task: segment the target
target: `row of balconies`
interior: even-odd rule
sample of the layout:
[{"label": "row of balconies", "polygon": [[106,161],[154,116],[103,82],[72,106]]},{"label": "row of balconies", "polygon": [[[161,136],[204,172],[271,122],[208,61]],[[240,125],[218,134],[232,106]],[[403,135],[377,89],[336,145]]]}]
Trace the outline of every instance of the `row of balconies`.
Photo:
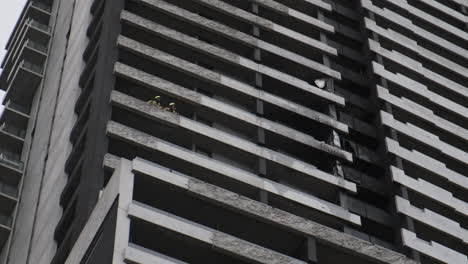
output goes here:
[{"label": "row of balconies", "polygon": [[[50,12],[50,8],[39,2],[30,2],[25,8],[26,12],[20,20],[24,23],[17,25],[7,46],[8,50],[7,54],[2,64],[3,70],[0,79],[0,88],[6,91],[4,102],[9,100],[18,104],[22,108],[26,108],[31,105],[34,94],[42,79],[44,65],[47,58],[48,48],[48,43],[51,35],[50,28],[47,24],[49,20]],[[41,9],[48,17],[36,17],[34,13],[30,14],[29,9]]]},{"label": "row of balconies", "polygon": [[[251,121],[241,109],[246,109],[249,100],[248,96],[256,97],[255,89],[247,89],[249,80],[244,80],[254,69],[249,58],[240,57],[243,51],[239,48],[232,53],[226,51],[234,48],[221,40],[207,35],[206,38],[191,36],[189,31],[174,23],[170,26],[168,21],[161,21],[148,15],[135,11],[138,15],[128,12],[123,12],[122,19],[124,24],[122,32],[125,37],[120,38],[118,44],[122,51],[120,60],[132,67],[121,64],[116,65],[115,73],[120,77],[117,86],[128,81],[134,82],[146,87],[170,96],[177,101],[178,108],[183,116],[191,116],[183,113],[186,108],[184,103],[195,104],[197,108],[206,107],[221,113],[237,118],[242,122],[247,122],[254,126],[258,125]],[[285,103],[281,102],[277,99],[270,101],[273,96],[268,88],[285,86],[275,80],[275,78],[293,87],[299,83],[291,69],[287,69],[276,76],[271,76],[274,70],[281,65],[276,59],[284,60],[277,53],[275,57],[270,55],[260,61],[267,66],[258,64],[264,72],[266,90],[259,94],[265,105],[264,110],[265,122],[274,121],[265,128],[268,148],[286,153],[292,157],[304,158],[303,153],[291,152],[285,149],[292,149],[302,140],[294,139],[295,135],[300,134],[305,136],[312,135],[330,144],[329,138],[323,136],[330,127],[339,129],[344,124],[336,121],[333,124],[327,116],[320,116],[317,128],[311,129],[312,124],[303,121],[297,117],[305,113],[302,108],[290,106],[291,102],[304,100],[291,95],[293,89],[287,89],[287,94],[278,93],[282,99],[287,98],[289,102]],[[345,151],[364,162],[373,164],[365,167],[371,171],[379,171],[381,163],[376,152],[351,140],[342,140],[341,145],[346,147]],[[211,89],[210,85],[200,84],[199,94],[201,102],[194,100],[189,94],[178,90],[192,85],[176,85],[186,82],[180,77],[185,73],[226,88],[223,89]],[[329,104],[333,101],[328,96],[328,100],[318,100],[306,105],[321,111],[321,105]],[[148,90],[142,89],[133,86],[131,94],[145,101],[144,94],[148,94]],[[367,130],[371,137],[375,131],[364,123],[351,121],[355,127],[363,131]],[[210,146],[197,146],[195,152],[213,157],[217,154],[209,152]],[[331,172],[328,167],[324,168],[320,158],[316,155],[311,154],[315,159],[310,163],[319,167],[316,169]],[[270,177],[274,174],[284,174],[280,167],[269,161],[270,168],[275,168],[275,173],[269,172]],[[202,58],[187,59],[193,51],[208,55]],[[221,82],[214,78],[210,79],[215,73],[222,79],[228,80],[232,78],[231,82]],[[312,114],[310,110],[306,116],[312,119],[322,113]],[[168,73],[159,66],[168,66],[174,73]],[[271,47],[265,46],[265,53],[276,52]],[[233,91],[237,91],[243,96],[227,96]],[[183,51],[175,50],[182,48],[173,44],[178,44],[188,49]],[[366,183],[372,181],[371,177],[363,176]],[[122,84],[121,90],[127,92],[129,88]],[[282,115],[288,111],[299,115]],[[282,136],[292,139],[292,143],[283,139]],[[201,29],[205,21],[202,15],[201,17]],[[234,130],[241,130],[243,126],[238,125]],[[235,61],[234,56],[239,56],[241,61]],[[115,118],[119,115],[121,111],[115,111]],[[201,67],[189,64],[193,61]],[[320,155],[326,158],[330,161],[330,156]],[[308,137],[308,144],[314,141]],[[150,67],[151,62],[156,62],[158,66],[154,64]],[[384,241],[378,244],[387,246]],[[241,111],[237,115],[232,111]],[[218,34],[225,34],[221,29]],[[290,133],[282,134],[287,129]],[[375,193],[375,188],[368,188]],[[142,58],[148,59],[146,64]],[[334,155],[341,156],[337,151]],[[336,101],[331,103],[340,105]],[[229,71],[228,68],[237,68]],[[279,130],[273,127],[282,127]],[[227,122],[227,117],[225,120],[219,122]],[[369,214],[363,216],[370,218]],[[164,8],[162,5],[156,8]],[[194,66],[200,69],[194,70]],[[173,83],[164,80],[175,81]],[[194,97],[198,96],[195,92]]]},{"label": "row of balconies", "polygon": [[[164,26],[166,22],[156,21],[155,23],[153,18],[149,20],[128,12],[122,12],[122,19],[125,25],[131,25],[131,27],[124,26],[123,33],[137,39],[142,40],[146,38],[133,28],[143,29],[149,33],[147,38],[150,43],[152,38],[158,36],[172,42],[188,47],[192,50],[201,51],[213,59],[230,60],[234,67],[240,67],[236,76],[248,76],[248,74],[241,71],[259,68],[263,75],[264,88],[269,92],[271,88],[282,85],[288,87],[301,87],[301,80],[294,76],[294,72],[290,75],[276,71],[276,66],[284,64],[277,61],[281,56],[275,58],[266,56],[262,58],[262,62],[267,64],[257,64],[243,57],[239,57],[240,62],[231,58],[239,55],[226,51],[231,48],[227,42],[221,46],[227,50],[216,49],[222,44],[211,42],[199,36],[200,41],[195,40],[188,42],[189,37],[183,34],[190,34],[189,31],[182,30],[178,32]],[[321,115],[320,111],[322,111],[323,102],[314,102],[319,98],[327,98],[331,103],[342,104],[342,98],[338,97],[333,94],[319,92],[312,89],[307,90],[315,96],[294,96],[295,92],[291,89],[287,89],[286,93],[279,89],[275,89],[270,91],[275,95],[279,95],[284,98],[293,97],[292,101],[297,101],[311,109],[302,110],[301,105],[290,106],[290,102],[284,103],[275,99],[271,102],[272,94],[268,93],[263,93],[268,97],[261,97],[260,99],[264,100],[266,105],[265,109],[270,108],[269,103],[273,104],[274,108],[279,107],[288,110],[294,108],[299,115],[307,116],[312,119],[342,131],[347,131],[347,128],[338,122],[333,123],[329,121],[327,116]],[[238,81],[235,76],[227,75],[227,71],[230,73],[236,73],[237,69],[230,71],[226,70],[227,65],[216,65],[216,61],[212,60],[211,65],[215,64],[213,71],[223,76],[227,76],[234,79],[233,83]],[[356,130],[374,137],[375,129],[363,122],[354,121],[353,123]],[[167,51],[164,47],[163,41],[158,40],[158,50],[151,50],[156,60],[158,60],[156,52],[163,54],[172,52],[177,53],[172,44]],[[228,87],[240,92],[249,94],[250,91],[246,91],[240,84]],[[186,71],[183,63],[175,63],[173,59],[171,68],[180,68],[180,71]],[[356,158],[363,158],[367,163],[369,160],[357,150]],[[127,44],[120,44],[126,42],[124,37],[119,40],[119,46],[126,48]],[[203,27],[205,17],[196,22],[203,24],[198,26]],[[274,53],[274,49],[271,50],[265,46],[266,54],[270,52]],[[157,9],[164,9],[165,4],[158,5]],[[174,27],[179,29],[183,27],[173,23]],[[197,64],[203,65],[203,63],[197,59]],[[221,29],[216,33],[225,34]],[[140,14],[148,18],[150,14]],[[278,79],[286,84],[277,83]],[[333,70],[329,69],[331,75],[333,75]],[[289,72],[292,68],[283,70]],[[222,73],[218,69],[225,69]],[[166,65],[166,60],[161,62]],[[141,55],[146,56],[143,51]],[[303,58],[297,61],[304,61]],[[365,149],[363,146],[358,149]],[[276,119],[280,116],[276,114]],[[315,108],[319,111],[314,112]],[[291,117],[288,121],[291,122]],[[276,120],[280,123],[282,121]]]},{"label": "row of balconies", "polygon": [[44,63],[47,56],[47,46],[50,30],[46,25],[50,15],[50,7],[39,2],[31,1],[26,6],[7,45],[8,51],[2,64],[3,70],[0,79],[1,88],[7,91],[4,101],[5,107],[3,114],[0,118],[0,141],[3,148],[0,153],[0,245],[4,245],[8,238],[13,220],[13,212],[16,205],[24,164],[21,158],[21,154],[29,118],[29,106],[32,101],[32,96],[42,77]]},{"label": "row of balconies", "polygon": [[5,108],[0,120],[0,144],[2,148],[0,152],[0,248],[5,247],[2,254],[9,254],[6,246],[12,227],[24,170],[24,164],[21,157],[29,120],[30,108],[34,96],[43,76],[44,66],[47,58],[48,44],[51,34],[49,24],[51,7],[39,1],[30,1],[26,5],[10,38],[6,47],[8,51],[2,63],[2,73],[0,77],[0,89],[6,91],[4,102]]},{"label": "row of balconies", "polygon": [[18,202],[19,182],[20,182],[24,167],[23,163],[18,155],[4,150],[0,150],[0,248],[3,248],[5,244],[6,244],[11,233],[13,220],[14,218],[13,213]]},{"label": "row of balconies", "polygon": [[19,159],[19,156],[14,154],[10,152],[1,152],[0,155],[0,163],[7,166],[19,171],[22,171],[24,166],[23,162]]},{"label": "row of balconies", "polygon": [[[388,39],[399,44],[403,38],[404,43],[400,44],[407,49],[416,49],[416,52],[421,54],[425,59],[434,61],[438,63],[452,71],[456,70],[446,66],[445,61],[452,61],[459,65],[466,65],[468,58],[468,51],[465,47],[468,39],[468,34],[463,34],[465,40],[455,38],[453,34],[449,34],[442,30],[434,33],[434,26],[425,24],[419,22],[420,18],[413,18],[413,20],[387,8],[381,8],[375,5],[369,0],[363,0],[363,7],[376,14],[376,21],[366,21],[367,27],[371,26],[372,22],[382,25],[395,36]],[[462,72],[461,76],[466,78],[466,74]],[[435,55],[425,55],[432,52]],[[408,46],[408,41],[412,43]],[[439,60],[440,56],[444,60]],[[390,3],[388,6],[392,6]],[[411,12],[407,14],[413,14]],[[431,20],[429,15],[429,20]]]},{"label": "row of balconies", "polygon": [[67,183],[60,196],[60,204],[63,209],[63,213],[59,223],[55,226],[54,238],[57,243],[58,250],[51,263],[64,263],[68,255],[75,240],[74,236],[73,227],[76,223],[75,218],[77,201],[79,197],[78,186],[81,179],[82,169],[84,161],[84,153],[87,140],[88,123],[90,112],[92,98],[91,94],[93,93],[97,61],[99,57],[100,47],[100,43],[102,32],[103,17],[107,1],[101,0],[92,1],[90,12],[93,16],[91,21],[87,27],[86,34],[89,40],[82,56],[85,66],[80,75],[78,83],[81,89],[81,92],[74,106],[74,110],[77,115],[77,120],[74,125],[70,134],[70,141],[73,145],[73,149],[68,158],[65,164],[65,172],[69,175]]},{"label": "row of balconies", "polygon": [[[268,205],[178,172],[136,157],[133,161],[123,159],[115,164],[115,172],[109,183],[103,191],[88,223],[96,223],[95,227],[89,224],[84,228],[90,232],[99,232],[98,227],[103,225],[104,219],[97,216],[100,211],[111,215],[112,205],[118,203],[118,207],[128,208],[127,212],[117,212],[117,225],[115,229],[119,231],[117,236],[114,251],[126,253],[115,255],[115,259],[134,263],[179,263],[203,261],[229,263],[271,263],[281,261],[292,263],[313,263],[324,264],[353,262],[366,263],[380,262],[387,264],[395,263],[414,264],[415,262],[397,253],[321,225],[312,221],[276,208],[274,199],[270,200],[273,205]],[[89,260],[83,248],[91,248],[97,246],[93,242],[79,238],[69,257],[75,261]],[[180,246],[184,246],[184,252],[180,251]]]},{"label": "row of balconies", "polygon": [[[49,33],[49,29],[47,26],[50,20],[51,6],[47,4],[37,1],[29,1],[24,8],[12,33],[10,38],[7,43],[6,49],[10,51],[18,44],[23,37],[25,27],[29,25],[32,20],[37,22],[32,22],[32,26]],[[3,61],[2,67],[3,67],[8,58]]]},{"label": "row of balconies", "polygon": [[[468,185],[465,171],[467,164],[466,152],[467,128],[465,121],[467,110],[464,106],[468,94],[464,86],[467,76],[464,66],[468,54],[461,43],[466,43],[467,34],[431,16],[430,9],[418,10],[413,5],[419,1],[391,3],[385,0],[383,7],[381,0],[379,7],[370,1],[364,0],[364,7],[377,15],[372,19],[366,18],[366,28],[380,35],[379,42],[375,39],[369,40],[370,50],[382,59],[379,63],[373,62],[373,72],[387,81],[382,86],[377,85],[377,98],[392,105],[390,114],[387,110],[380,113],[383,125],[397,133],[398,141],[385,137],[387,151],[390,156],[398,157],[400,168],[391,166],[391,175],[396,186],[401,186],[402,192],[395,194],[394,202],[396,211],[399,216],[411,219],[411,225],[401,227],[402,244],[418,253],[421,263],[434,263],[427,258],[435,259],[443,263],[467,263],[468,252],[466,246],[468,239],[467,223],[468,211],[466,196]],[[409,11],[403,14],[398,11],[397,6]],[[429,0],[429,4],[438,6],[442,5]]]}]

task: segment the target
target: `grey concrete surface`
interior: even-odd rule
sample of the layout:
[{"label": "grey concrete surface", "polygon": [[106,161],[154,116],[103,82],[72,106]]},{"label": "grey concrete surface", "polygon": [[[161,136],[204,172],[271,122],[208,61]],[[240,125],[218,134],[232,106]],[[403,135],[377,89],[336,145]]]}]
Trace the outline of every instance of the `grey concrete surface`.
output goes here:
[{"label": "grey concrete surface", "polygon": [[160,0],[138,0],[151,8],[156,9],[174,17],[210,31],[246,45],[259,48],[265,50],[283,58],[287,59],[319,71],[330,76],[330,69],[317,62],[307,58],[292,51],[282,48],[249,35],[212,20],[207,19],[203,17]]},{"label": "grey concrete surface", "polygon": [[210,184],[200,181],[189,176],[178,173],[141,159],[135,159],[132,166],[134,171],[155,177],[169,183],[188,190],[196,195],[200,195],[208,199],[221,204],[234,210],[238,210],[242,213],[282,228],[313,237],[324,243],[341,249],[353,254],[363,255],[377,263],[392,263],[396,264],[411,263],[415,262],[393,251],[377,246],[365,241],[306,219],[278,209]]},{"label": "grey concrete surface", "polygon": [[423,240],[416,237],[416,234],[412,232],[405,229],[401,229],[404,244],[407,246],[417,250],[442,262],[448,264],[464,264],[468,263],[468,258],[464,255],[433,241],[429,242]]},{"label": "grey concrete surface", "polygon": [[[116,75],[135,82],[140,85],[147,87],[156,91],[160,91],[192,104],[201,105],[215,111],[221,112],[245,122],[257,126],[312,147],[315,148],[319,148],[322,144],[318,143],[316,139],[306,134],[278,123],[272,121],[268,119],[257,116],[242,109],[193,91],[139,70],[120,63],[115,66],[115,73]],[[330,120],[327,124],[334,127],[340,124]]]},{"label": "grey concrete surface", "polygon": [[[219,129],[213,128],[171,112],[166,111],[150,105],[145,102],[118,92],[114,91],[111,96],[112,104],[136,113],[140,115],[149,117],[154,120],[156,120],[186,129],[200,135],[204,135],[220,142],[261,157],[318,179],[327,182],[330,177],[335,177],[319,170],[314,166],[301,161],[292,157],[267,148],[259,146],[254,143],[232,135]],[[332,148],[333,152],[340,153],[343,159],[347,153],[336,147],[328,146],[325,148]]]},{"label": "grey concrete surface", "polygon": [[[361,221],[359,216],[351,213],[339,206],[332,203],[289,187],[258,176],[225,163],[223,163],[172,144],[139,131],[111,121],[108,125],[108,135],[115,138],[146,148],[162,152],[197,165],[214,172],[220,173],[225,176],[256,188],[258,188],[304,205],[329,215],[335,217],[348,221],[360,226]],[[334,177],[326,180],[331,184],[353,191],[356,186],[352,183],[348,182],[341,178]]]}]

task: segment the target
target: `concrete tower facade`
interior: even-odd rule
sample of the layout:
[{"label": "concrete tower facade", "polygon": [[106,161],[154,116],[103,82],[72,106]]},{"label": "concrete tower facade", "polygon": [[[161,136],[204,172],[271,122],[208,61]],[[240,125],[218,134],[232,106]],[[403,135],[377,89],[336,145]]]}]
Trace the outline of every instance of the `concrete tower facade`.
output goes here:
[{"label": "concrete tower facade", "polygon": [[0,88],[6,91],[5,110],[0,120],[0,264],[214,263],[423,264],[468,264],[468,31],[468,0],[35,0],[27,3],[6,47],[8,52],[2,64]]}]

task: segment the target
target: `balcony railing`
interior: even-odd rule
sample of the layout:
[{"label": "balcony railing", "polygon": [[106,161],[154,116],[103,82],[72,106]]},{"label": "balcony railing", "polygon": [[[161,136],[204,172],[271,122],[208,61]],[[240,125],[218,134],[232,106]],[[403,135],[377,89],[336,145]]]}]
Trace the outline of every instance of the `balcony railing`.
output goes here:
[{"label": "balcony railing", "polygon": [[20,160],[18,155],[8,152],[0,150],[0,164],[4,164],[8,166],[10,166],[18,170],[22,171],[24,167],[24,163]]},{"label": "balcony railing", "polygon": [[37,28],[49,33],[50,31],[50,27],[34,20],[33,19],[29,19],[29,25]]},{"label": "balcony railing", "polygon": [[12,221],[12,217],[10,216],[8,216],[0,214],[0,224],[8,227],[11,227]]},{"label": "balcony railing", "polygon": [[20,66],[21,67],[22,67],[36,73],[40,75],[42,75],[43,71],[43,66],[38,65],[25,60],[23,60]]},{"label": "balcony railing", "polygon": [[0,130],[1,130],[8,133],[16,136],[23,139],[25,138],[26,132],[25,130],[21,129],[11,125],[6,124],[8,123],[2,123],[4,124],[0,125]]},{"label": "balcony railing", "polygon": [[0,182],[0,193],[2,193],[11,197],[16,198],[17,198],[18,192],[18,188],[14,186]]},{"label": "balcony railing", "polygon": [[33,6],[37,8],[45,11],[49,13],[51,12],[51,6],[48,5],[40,2],[35,1],[31,1],[31,6]]},{"label": "balcony railing", "polygon": [[12,102],[14,101],[8,100],[5,106],[12,109],[22,113],[29,116],[30,110],[29,108],[19,104]]},{"label": "balcony railing", "polygon": [[[41,66],[25,60],[24,60],[20,63],[19,67],[21,67],[28,70],[38,74],[41,75],[42,75],[43,71],[43,66]],[[7,83],[10,83],[11,80],[14,75],[15,71],[11,71],[8,77],[7,78]]]},{"label": "balcony railing", "polygon": [[48,50],[46,46],[40,44],[33,41],[29,39],[28,39],[25,45],[30,48],[37,50],[43,53],[47,53]]}]

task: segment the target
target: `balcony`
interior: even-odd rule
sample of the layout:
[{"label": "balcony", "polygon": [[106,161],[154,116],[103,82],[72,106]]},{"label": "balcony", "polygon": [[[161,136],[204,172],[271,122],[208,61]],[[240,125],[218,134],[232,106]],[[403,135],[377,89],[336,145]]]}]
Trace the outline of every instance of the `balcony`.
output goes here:
[{"label": "balcony", "polygon": [[51,8],[50,6],[40,2],[36,1],[31,1],[27,4],[23,10],[10,38],[7,43],[6,48],[9,51],[14,44],[21,36],[21,32],[23,27],[25,23],[28,23],[28,20],[34,20],[40,23],[45,25],[49,24]]},{"label": "balcony", "polygon": [[7,122],[19,128],[26,128],[28,124],[29,118],[29,112],[30,112],[29,108],[23,106],[15,103],[11,101],[7,101],[5,105],[4,111],[1,117],[0,118],[0,124]]},{"label": "balcony", "polygon": [[8,109],[22,115],[27,118],[29,118],[29,115],[30,111],[29,107],[24,106],[16,103],[10,100],[11,101],[7,101],[5,105],[5,109]]},{"label": "balcony", "polygon": [[[268,205],[215,185],[210,184],[187,175],[138,158],[131,161],[122,158],[115,166],[121,168],[115,171],[97,203],[84,229],[99,233],[99,226],[105,225],[107,220],[101,217],[102,213],[113,215],[115,208],[123,207],[128,208],[125,214],[117,214],[120,220],[115,228],[127,236],[117,238],[115,251],[126,252],[121,256],[126,262],[137,263],[195,263],[202,259],[208,263],[272,263],[276,258],[295,263],[306,263],[301,247],[315,244],[303,242],[306,237],[316,238],[316,246],[325,257],[319,260],[321,264],[342,263],[394,263],[395,258],[406,264],[413,262],[398,253],[346,234],[342,232],[296,215],[298,207],[287,205],[294,212],[286,212],[277,207],[275,199],[270,199]],[[84,253],[101,245],[91,240],[80,237],[71,250],[70,256],[78,262],[93,260],[93,256]],[[350,255],[356,244],[360,245],[365,249]],[[260,260],[258,252],[267,257]],[[179,253],[182,245],[184,249],[184,254]],[[228,243],[236,247],[223,247]]]},{"label": "balcony", "polygon": [[36,37],[37,38],[31,38],[29,39],[34,39],[35,41],[40,43],[44,45],[49,41],[50,33],[50,27],[38,21],[31,19],[29,19],[27,24],[31,29],[29,34]]},{"label": "balcony", "polygon": [[[15,66],[18,62],[23,59],[17,57],[23,53],[23,49],[30,53],[33,52],[33,58],[39,57],[43,61],[47,53],[47,47],[50,37],[50,29],[47,25],[37,21],[29,19],[21,28],[18,38],[13,45],[9,48],[7,53],[2,63],[2,68],[6,69],[9,74],[9,67],[11,68]],[[4,73],[2,75],[1,82],[2,86],[5,80]],[[26,44],[29,40],[33,43]],[[35,54],[39,52],[39,55]]]},{"label": "balcony", "polygon": [[[7,198],[8,199],[16,199],[18,194],[18,186],[23,172],[24,166],[23,162],[20,160],[20,156],[7,151],[0,150],[0,193],[1,199]],[[0,208],[3,208],[3,206],[0,201]]]},{"label": "balcony", "polygon": [[[22,150],[24,142],[25,131],[11,125],[7,123],[3,123],[0,127],[0,146],[5,150],[11,153],[22,153]],[[12,166],[18,170],[22,170],[22,164],[21,166],[16,162],[10,162],[15,160],[19,160],[19,157],[16,158],[17,155],[7,155],[6,160],[11,164],[15,164]]]},{"label": "balcony", "polygon": [[0,88],[4,90],[8,89],[8,82],[19,66],[25,59],[34,64],[43,65],[47,57],[48,48],[48,44],[50,37],[50,27],[47,26],[37,21],[29,19],[22,27],[20,36],[13,46],[9,48],[7,53],[2,63],[3,70],[0,79]]},{"label": "balcony", "polygon": [[3,225],[1,219],[0,220],[0,248],[3,248],[7,241],[9,237],[10,231],[11,233],[11,228],[9,226]]},{"label": "balcony", "polygon": [[[1,182],[0,183],[0,200],[2,199],[6,198],[15,202],[16,202],[16,198],[18,198],[18,186],[10,184],[11,183]],[[0,206],[0,208],[4,208],[1,205]],[[0,201],[0,205],[2,202]]]},{"label": "balcony", "polygon": [[17,196],[17,188],[12,186],[7,185],[0,182],[0,249],[4,246],[8,239],[11,229],[13,222],[13,216],[14,210],[18,201],[16,198],[11,195]]},{"label": "balcony", "polygon": [[43,75],[43,66],[41,65],[35,64],[29,61],[23,60],[20,64],[18,68],[8,76],[7,81],[7,87],[5,98],[4,100],[11,100],[21,105],[30,105],[37,88],[42,80]]},{"label": "balcony", "polygon": [[24,164],[20,159],[19,155],[6,151],[0,149],[0,164],[7,166],[17,171],[22,172],[24,168]]},{"label": "balcony", "polygon": [[47,4],[35,1],[31,1],[30,4],[30,5],[36,9],[37,9],[42,12],[45,12],[50,14],[51,10],[51,6],[47,5]]},{"label": "balcony", "polygon": [[26,132],[25,130],[6,122],[4,122],[4,123],[0,125],[0,132],[2,132],[7,134],[10,136],[14,137],[15,139],[19,139],[23,142],[26,134]]},{"label": "balcony", "polygon": [[47,46],[29,39],[25,39],[22,43],[20,48],[8,53],[6,58],[3,63],[3,70],[2,75],[0,79],[0,83],[3,88],[7,80],[7,79],[15,69],[18,63],[26,59],[32,63],[39,65],[44,65],[48,55],[48,48]]},{"label": "balcony", "polygon": [[17,199],[13,197],[0,192],[0,225],[5,225],[3,226],[11,227],[12,223],[12,218],[13,218],[12,214],[16,205],[17,201]]}]

